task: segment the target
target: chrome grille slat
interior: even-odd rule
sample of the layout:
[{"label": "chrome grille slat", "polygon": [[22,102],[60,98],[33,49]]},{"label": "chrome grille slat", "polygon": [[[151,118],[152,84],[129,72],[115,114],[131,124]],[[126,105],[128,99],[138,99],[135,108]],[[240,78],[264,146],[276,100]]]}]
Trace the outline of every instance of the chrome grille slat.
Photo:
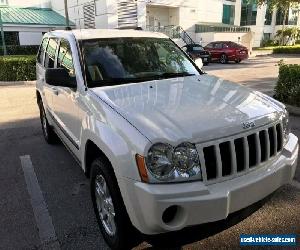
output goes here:
[{"label": "chrome grille slat", "polygon": [[219,145],[215,145],[214,149],[215,151],[216,158],[217,168],[217,178],[223,177],[222,176],[222,162],[221,158],[220,149]]},{"label": "chrome grille slat", "polygon": [[200,160],[202,175],[203,181],[207,181],[208,180],[207,177],[206,167],[204,155],[203,148],[201,147],[198,151],[199,156]]},{"label": "chrome grille slat", "polygon": [[277,149],[277,132],[275,127],[272,127],[274,140],[274,149],[276,155]]},{"label": "chrome grille slat", "polygon": [[231,154],[232,170],[232,174],[235,175],[237,174],[237,164],[236,153],[234,141],[230,141],[230,150]]},{"label": "chrome grille slat", "polygon": [[265,131],[264,129],[265,133],[266,147],[266,161],[268,161],[270,157],[270,142],[267,128]]},{"label": "chrome grille slat", "polygon": [[244,150],[245,166],[245,170],[248,171],[249,169],[249,147],[248,142],[246,137],[242,138],[244,139]]},{"label": "chrome grille slat", "polygon": [[203,177],[203,180],[212,183],[242,175],[260,166],[271,158],[277,155],[277,153],[281,151],[283,147],[283,133],[281,124],[276,124],[273,126],[265,127],[263,129],[248,133],[244,135],[229,139],[217,140],[214,142],[207,142],[202,145],[199,145],[198,149]]}]

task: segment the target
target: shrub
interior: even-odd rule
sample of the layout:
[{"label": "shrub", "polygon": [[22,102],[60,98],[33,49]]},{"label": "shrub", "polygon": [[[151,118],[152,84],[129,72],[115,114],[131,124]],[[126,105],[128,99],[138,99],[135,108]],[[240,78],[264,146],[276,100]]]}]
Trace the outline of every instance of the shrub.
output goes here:
[{"label": "shrub", "polygon": [[264,47],[277,46],[278,44],[278,42],[274,40],[268,39],[263,39],[261,43],[261,46]]},{"label": "shrub", "polygon": [[294,43],[297,45],[300,45],[300,40],[298,40]]},{"label": "shrub", "polygon": [[35,80],[36,78],[36,72],[35,68],[36,56],[32,55],[28,56],[29,55],[25,56],[0,56],[0,81],[24,81]]},{"label": "shrub", "polygon": [[282,46],[274,48],[273,51],[274,54],[300,54],[300,46],[296,45],[298,46]]},{"label": "shrub", "polygon": [[290,105],[299,106],[300,108],[300,65],[287,65],[282,62],[278,65],[280,65],[279,72],[279,78],[277,84],[275,88],[275,97],[280,101]]},{"label": "shrub", "polygon": [[[23,45],[21,46],[10,45],[6,46],[7,51],[7,55],[33,55],[37,54],[39,47],[38,45]],[[4,47],[0,46],[0,55],[3,55],[4,53],[3,48]]]}]

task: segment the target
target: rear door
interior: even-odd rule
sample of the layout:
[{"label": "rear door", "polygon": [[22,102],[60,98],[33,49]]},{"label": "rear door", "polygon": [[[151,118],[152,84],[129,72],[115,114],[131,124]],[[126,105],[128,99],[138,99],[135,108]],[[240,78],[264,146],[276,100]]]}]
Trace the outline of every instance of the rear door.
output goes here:
[{"label": "rear door", "polygon": [[47,68],[54,68],[55,66],[57,50],[58,50],[58,39],[56,38],[49,38],[46,49],[44,59],[44,64],[40,74],[41,78],[39,80],[44,82],[43,86],[43,93],[42,93],[44,96],[45,106],[52,115],[53,112],[53,95],[55,95],[56,91],[55,87],[48,84],[45,80],[45,72]]},{"label": "rear door", "polygon": [[43,101],[46,105],[47,102],[50,102],[49,98],[46,98],[45,93],[45,71],[44,62],[45,54],[47,47],[49,39],[47,37],[43,39],[37,56],[36,71],[37,86],[40,86],[42,91],[41,93],[43,96]]}]

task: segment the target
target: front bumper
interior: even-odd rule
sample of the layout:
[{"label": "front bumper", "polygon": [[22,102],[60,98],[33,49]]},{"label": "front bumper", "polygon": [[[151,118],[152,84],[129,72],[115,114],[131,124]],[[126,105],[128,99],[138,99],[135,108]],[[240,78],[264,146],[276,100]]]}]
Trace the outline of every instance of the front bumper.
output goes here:
[{"label": "front bumper", "polygon": [[[283,185],[289,183],[293,178],[296,170],[299,147],[298,144],[298,138],[291,133],[288,142],[285,146],[281,154],[261,168],[242,176],[223,182],[210,185],[206,185],[202,182],[197,182],[170,184],[148,184],[126,179],[119,180],[120,187],[129,216],[134,226],[144,234],[156,234],[171,231],[176,231],[188,226],[196,225],[225,219],[229,214],[242,209],[262,199],[270,194]],[[162,215],[167,208],[174,205],[177,206],[177,212],[173,220],[167,223],[163,222]]]}]

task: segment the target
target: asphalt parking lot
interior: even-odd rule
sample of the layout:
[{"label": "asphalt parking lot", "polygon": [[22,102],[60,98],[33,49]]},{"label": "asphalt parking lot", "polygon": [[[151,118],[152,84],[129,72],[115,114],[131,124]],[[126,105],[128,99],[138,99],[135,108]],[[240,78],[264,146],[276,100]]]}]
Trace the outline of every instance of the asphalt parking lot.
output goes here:
[{"label": "asphalt parking lot", "polygon": [[[0,249],[107,249],[96,223],[89,194],[89,182],[73,158],[61,143],[49,146],[43,139],[36,102],[34,86],[0,86],[0,215]],[[200,234],[197,242],[183,246],[183,249],[239,249],[239,234],[251,234],[300,233],[300,164],[298,163],[295,179],[291,185],[287,185],[281,188],[269,199],[261,204],[261,208],[252,212],[250,216],[229,228],[208,234]],[[237,65],[233,64],[224,65],[214,64],[205,67],[205,71],[267,93],[272,95],[271,87],[275,84],[278,71],[276,63],[281,59],[277,57],[254,58]],[[30,159],[54,229],[54,237],[45,241],[39,233],[27,186],[21,162],[25,156]],[[291,123],[292,131],[300,138],[300,117],[291,116]],[[300,63],[300,58],[286,58],[287,63]],[[145,243],[137,247],[137,249],[145,249],[151,247]]]}]

